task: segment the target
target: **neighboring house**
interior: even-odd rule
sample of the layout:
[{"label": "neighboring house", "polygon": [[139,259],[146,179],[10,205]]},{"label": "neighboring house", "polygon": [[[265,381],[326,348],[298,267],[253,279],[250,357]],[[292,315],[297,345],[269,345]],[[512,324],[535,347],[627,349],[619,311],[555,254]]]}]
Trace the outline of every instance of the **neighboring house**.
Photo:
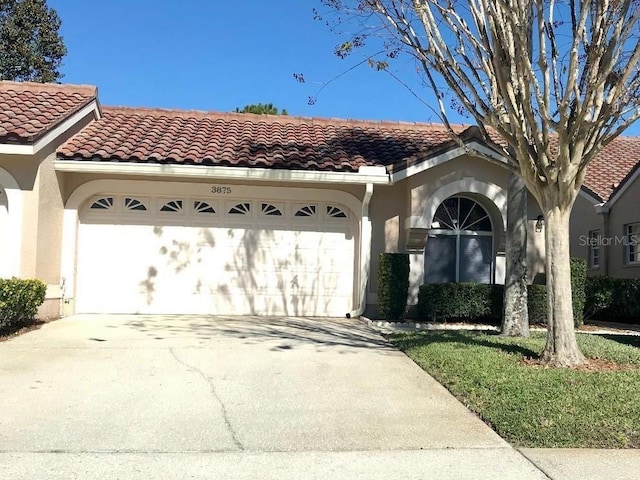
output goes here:
[{"label": "neighboring house", "polygon": [[585,194],[578,198],[572,212],[571,247],[573,255],[586,258],[590,275],[606,275],[617,278],[640,278],[640,137],[622,137],[609,144],[589,166],[583,190]]},{"label": "neighboring house", "polygon": [[89,123],[99,117],[99,109],[95,87],[29,84],[24,84],[2,81],[0,85],[0,277],[39,278],[48,284],[46,299],[40,314],[44,317],[56,317],[60,314],[62,294],[60,271],[64,198],[63,180],[54,169],[57,148]]},{"label": "neighboring house", "polygon": [[[0,276],[38,277],[49,285],[42,317],[73,313],[179,313],[335,316],[375,311],[377,258],[380,252],[409,252],[411,264],[410,303],[415,303],[418,286],[426,281],[503,282],[507,171],[499,157],[481,142],[474,128],[456,127],[464,141],[496,158],[492,161],[470,157],[439,125],[304,118],[244,114],[101,107],[94,87],[0,82]],[[638,205],[637,162],[608,160],[608,153],[594,163],[594,178],[578,199],[572,225],[576,237],[620,228],[633,232],[640,219],[629,205]],[[543,271],[544,238],[536,202],[529,198],[529,253],[531,278]],[[639,276],[640,268],[626,268],[613,262],[614,248],[596,253],[576,243],[574,253],[598,259],[601,274],[606,256],[610,275]],[[640,140],[622,139],[624,155],[640,150]],[[614,190],[603,187],[604,171],[612,180],[621,184]],[[638,251],[628,251],[629,264],[638,263]]]}]

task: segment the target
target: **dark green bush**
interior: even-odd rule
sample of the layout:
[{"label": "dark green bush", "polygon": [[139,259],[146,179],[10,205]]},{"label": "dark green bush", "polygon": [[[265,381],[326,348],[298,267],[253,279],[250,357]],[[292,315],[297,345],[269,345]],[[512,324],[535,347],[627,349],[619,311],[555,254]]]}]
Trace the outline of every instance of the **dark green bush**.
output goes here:
[{"label": "dark green bush", "polygon": [[534,324],[546,324],[547,316],[546,285],[533,284],[528,286],[527,290],[528,294],[528,313],[529,323]]},{"label": "dark green bush", "polygon": [[574,319],[574,324],[578,326],[583,324],[585,307],[585,290],[587,266],[586,260],[582,258],[570,258],[571,277],[572,299],[572,303]]},{"label": "dark green bush", "polygon": [[633,323],[640,323],[640,279],[617,279],[616,284],[616,295],[614,300],[615,312],[619,319]]},{"label": "dark green bush", "polygon": [[46,291],[46,284],[39,280],[31,279],[22,279],[12,278],[10,279],[0,279],[0,329],[10,328],[17,325],[23,324],[33,319],[37,313],[38,307],[44,302]]},{"label": "dark green bush", "polygon": [[626,323],[640,323],[640,279],[616,279],[603,276],[587,277],[586,286],[586,293],[585,312],[588,317],[601,320]]},{"label": "dark green bush", "polygon": [[[417,310],[418,318],[424,320],[448,320],[452,319],[466,321],[501,321],[504,285],[497,285],[469,283],[438,283],[422,285],[419,290]],[[585,300],[584,283],[586,276],[586,264],[580,261],[572,261],[572,285],[574,320],[576,326],[582,323]],[[530,323],[545,324],[547,319],[546,285],[528,285],[528,314]]]},{"label": "dark green bush", "polygon": [[593,276],[586,279],[585,291],[586,295],[585,310],[586,317],[592,317],[597,318],[603,316],[611,315],[611,311],[614,303],[615,293],[616,288],[614,279],[606,276]]},{"label": "dark green bush", "polygon": [[[572,307],[574,318],[574,325],[577,326],[583,324],[586,298],[585,291],[586,273],[587,269],[585,260],[580,258],[570,258],[572,300]],[[546,324],[547,318],[546,285],[539,285],[535,284],[528,286],[528,311],[530,323]]]},{"label": "dark green bush", "polygon": [[400,253],[382,253],[379,255],[378,274],[378,307],[380,315],[384,318],[390,320],[402,320],[406,314],[409,283],[409,276],[410,270],[408,254]]},{"label": "dark green bush", "polygon": [[503,285],[498,285],[471,283],[434,283],[422,285],[419,290],[417,310],[418,318],[425,320],[460,320],[464,321],[475,320],[499,320],[501,315]]}]

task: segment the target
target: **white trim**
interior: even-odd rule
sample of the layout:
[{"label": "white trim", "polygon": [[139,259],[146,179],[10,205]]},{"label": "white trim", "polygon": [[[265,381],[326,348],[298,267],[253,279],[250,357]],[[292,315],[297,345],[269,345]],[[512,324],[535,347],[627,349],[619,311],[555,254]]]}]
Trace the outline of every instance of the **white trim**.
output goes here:
[{"label": "white trim", "polygon": [[353,317],[357,317],[363,314],[366,308],[367,300],[367,290],[370,274],[370,265],[372,242],[372,224],[369,213],[370,202],[374,192],[374,184],[367,184],[365,194],[362,203],[362,210],[360,236],[360,245],[358,299],[359,304],[356,310],[350,313]]},{"label": "white trim", "polygon": [[[631,243],[630,239],[631,235],[640,235],[640,222],[631,222],[623,225],[623,231],[624,237],[626,241],[624,244],[624,266],[635,266],[640,265],[640,258],[636,258],[635,260],[631,261],[631,253],[633,247],[634,256],[638,254],[638,250],[635,248],[637,245]],[[633,227],[638,227],[637,231],[634,231]]]},{"label": "white trim", "polygon": [[[121,180],[110,180],[104,179],[87,182],[73,191],[65,205],[63,221],[62,257],[61,262],[61,276],[65,287],[64,298],[75,298],[76,255],[79,218],[79,211],[86,200],[96,195],[104,193],[115,194],[129,194],[157,196],[178,195],[212,197],[210,183],[190,183],[151,181]],[[349,208],[354,216],[353,222],[361,222],[362,203],[354,196],[346,192],[308,188],[280,187],[258,187],[247,185],[232,185],[232,195],[215,197],[219,199],[243,198],[247,199],[260,198],[270,198],[285,201],[309,201],[326,202],[328,197],[332,200]],[[354,277],[358,274],[354,265]]]},{"label": "white trim", "polygon": [[430,229],[432,220],[437,209],[442,202],[452,196],[467,193],[474,193],[482,195],[492,201],[496,206],[500,212],[504,231],[506,231],[507,195],[506,190],[496,184],[483,182],[471,177],[466,177],[463,179],[452,182],[440,188],[430,196],[422,209],[418,214],[408,218],[406,228],[419,228]]},{"label": "white trim", "polygon": [[[587,264],[588,269],[594,270],[598,270],[600,267],[600,260],[602,251],[600,243],[601,233],[600,229],[588,230],[587,237],[588,241]],[[597,263],[593,261],[596,259],[595,252],[597,252]]]},{"label": "white trim", "polygon": [[58,137],[69,130],[79,121],[90,113],[94,113],[96,119],[100,119],[100,113],[96,100],[94,100],[72,115],[56,127],[51,130],[38,140],[30,145],[0,144],[0,153],[4,154],[21,155],[34,155],[45,147]]},{"label": "white trim", "polygon": [[602,200],[598,197],[584,189],[582,186],[579,190],[578,195],[581,196],[587,200],[591,202],[593,202],[594,206],[601,205],[603,205]]},{"label": "white trim", "polygon": [[2,144],[0,145],[0,154],[19,155],[34,155],[35,153],[34,147],[31,145]]},{"label": "white trim", "polygon": [[73,298],[75,290],[76,249],[79,217],[77,208],[69,209],[64,209],[63,216],[63,229],[61,259],[61,283],[64,287],[62,293],[63,298]]},{"label": "white trim", "polygon": [[0,187],[5,191],[7,198],[7,219],[6,223],[7,231],[3,232],[5,243],[4,251],[0,251],[0,277],[5,277],[20,276],[21,272],[21,255],[23,231],[23,193],[14,177],[7,171],[0,167]]},{"label": "white trim", "polygon": [[222,179],[249,181],[255,180],[285,182],[308,182],[342,184],[389,184],[389,175],[340,172],[331,172],[239,167],[188,165],[164,164],[147,164],[124,162],[108,162],[65,160],[55,160],[55,171],[68,172],[103,174],[134,175],[178,178],[199,178]]},{"label": "white trim", "polygon": [[[468,149],[461,147],[457,147],[452,149],[399,171],[391,175],[391,182],[392,184],[422,172],[453,159],[472,154]],[[506,165],[507,163],[506,159],[490,148],[476,141],[472,141],[467,144],[469,148],[477,151],[486,156]]]}]

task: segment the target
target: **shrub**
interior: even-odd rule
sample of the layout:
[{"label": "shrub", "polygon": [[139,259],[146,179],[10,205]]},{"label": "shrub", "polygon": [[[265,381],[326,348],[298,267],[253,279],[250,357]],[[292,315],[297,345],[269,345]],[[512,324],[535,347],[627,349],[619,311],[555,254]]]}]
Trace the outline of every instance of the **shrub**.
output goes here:
[{"label": "shrub", "polygon": [[22,324],[33,319],[37,313],[38,307],[44,302],[46,291],[46,284],[39,280],[31,279],[22,279],[13,278],[9,279],[0,279],[0,328],[4,329]]},{"label": "shrub", "polygon": [[378,274],[378,306],[380,315],[385,319],[394,320],[400,320],[404,318],[406,312],[409,283],[409,275],[410,271],[409,258],[408,254],[400,253],[382,253],[379,255]]},{"label": "shrub", "polygon": [[586,278],[585,291],[586,296],[585,307],[585,315],[588,317],[599,317],[606,314],[605,312],[609,313],[612,308],[615,296],[615,284],[614,279],[604,276],[594,276]]},{"label": "shrub", "polygon": [[638,323],[640,320],[640,279],[616,279],[615,283],[616,287],[616,294],[614,301],[615,312],[620,320]]},{"label": "shrub", "polygon": [[640,279],[616,279],[603,276],[587,277],[585,290],[586,294],[585,311],[588,316],[598,319],[626,323],[640,323]]},{"label": "shrub", "polygon": [[527,290],[528,294],[527,302],[528,306],[528,313],[529,323],[536,324],[546,324],[547,318],[546,285],[533,284],[528,286]]},{"label": "shrub", "polygon": [[[580,258],[570,258],[572,300],[572,307],[574,318],[574,325],[577,326],[583,324],[585,307],[585,302],[586,296],[585,292],[586,274],[587,269],[585,260]],[[533,284],[528,286],[528,311],[530,323],[547,324],[547,312],[546,285]]]},{"label": "shrub", "polygon": [[422,285],[419,290],[417,310],[419,319],[436,320],[499,320],[501,316],[503,285],[498,285],[471,283],[435,283]]},{"label": "shrub", "polygon": [[[467,321],[500,321],[502,317],[503,295],[504,290],[503,285],[497,285],[470,283],[435,283],[422,285],[419,290],[417,310],[418,318],[425,320],[446,320],[453,319]],[[585,291],[584,282],[586,278],[586,264],[581,261],[572,261],[572,303],[574,311],[574,322],[576,326],[582,324],[585,301]],[[547,314],[546,285],[528,285],[528,308],[529,322],[543,324],[547,323]],[[627,297],[632,294],[626,293]]]},{"label": "shrub", "polygon": [[587,266],[585,258],[570,258],[571,277],[572,299],[572,303],[574,319],[574,324],[578,326],[583,324],[585,305],[585,290]]}]

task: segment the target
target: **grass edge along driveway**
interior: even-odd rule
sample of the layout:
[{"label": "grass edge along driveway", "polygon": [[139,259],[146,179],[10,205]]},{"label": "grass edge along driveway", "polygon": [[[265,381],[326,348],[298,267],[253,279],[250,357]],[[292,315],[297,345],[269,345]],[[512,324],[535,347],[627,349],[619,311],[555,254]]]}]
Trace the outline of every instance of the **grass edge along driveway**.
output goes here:
[{"label": "grass edge along driveway", "polygon": [[529,339],[500,337],[494,334],[460,331],[432,331],[390,335],[389,340],[441,383],[465,405],[476,413],[500,435],[516,447],[545,448],[640,448],[640,336],[609,335],[605,336],[578,334],[578,342],[586,356],[594,360],[592,367],[586,369],[546,368],[536,364],[535,360],[544,347],[545,333],[534,333]]}]

